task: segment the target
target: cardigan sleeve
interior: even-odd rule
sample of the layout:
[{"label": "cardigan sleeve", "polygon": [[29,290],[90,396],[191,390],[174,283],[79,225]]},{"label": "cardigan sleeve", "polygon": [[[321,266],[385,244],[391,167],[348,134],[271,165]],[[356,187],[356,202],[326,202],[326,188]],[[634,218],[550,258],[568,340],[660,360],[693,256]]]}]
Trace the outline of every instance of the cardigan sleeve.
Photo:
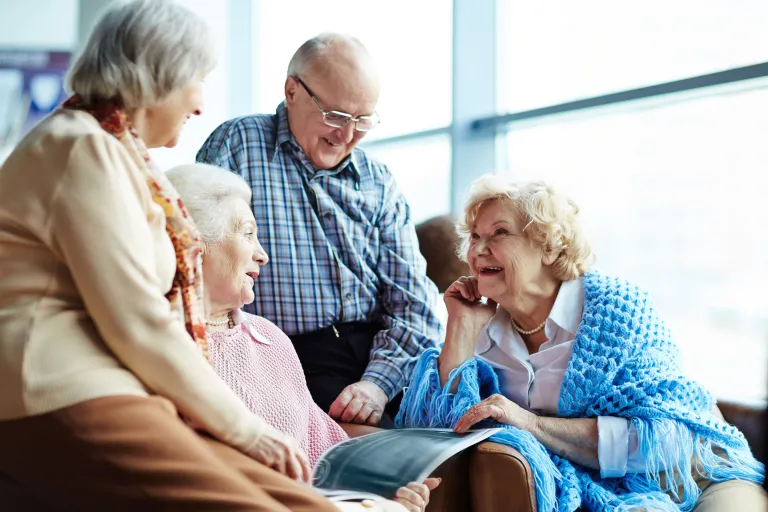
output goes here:
[{"label": "cardigan sleeve", "polygon": [[66,264],[88,312],[104,342],[120,362],[155,392],[170,399],[192,422],[228,444],[247,452],[257,443],[265,427],[262,419],[252,414],[218,377],[191,338],[165,297],[157,270],[155,250],[145,208],[138,193],[144,185],[127,151],[115,140],[104,133],[77,138],[52,201],[48,231],[53,245]]}]

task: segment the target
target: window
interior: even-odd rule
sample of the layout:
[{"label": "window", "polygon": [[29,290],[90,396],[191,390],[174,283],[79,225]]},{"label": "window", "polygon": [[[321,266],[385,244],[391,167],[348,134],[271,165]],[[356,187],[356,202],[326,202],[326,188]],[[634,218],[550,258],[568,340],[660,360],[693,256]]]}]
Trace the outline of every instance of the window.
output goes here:
[{"label": "window", "polygon": [[762,62],[768,60],[768,3],[763,0],[651,0],[640,2],[617,2],[610,0],[527,2],[519,0],[497,0],[498,62],[498,104],[501,112],[515,112],[655,84]]},{"label": "window", "polygon": [[229,22],[229,3],[213,3],[206,0],[176,0],[206,20],[219,49],[219,63],[205,79],[204,90],[204,113],[200,116],[192,116],[187,122],[182,132],[177,146],[171,149],[161,148],[151,150],[150,153],[160,169],[167,170],[177,165],[195,162],[195,154],[215,128],[230,118],[228,99],[228,66],[231,65],[226,57],[227,53]]},{"label": "window", "polygon": [[77,39],[79,4],[78,0],[35,0],[22,2],[0,2],[0,46],[4,49],[15,49],[53,51],[73,51],[77,43]]},{"label": "window", "polygon": [[649,291],[664,320],[670,325],[683,352],[689,374],[709,387],[719,398],[760,399],[765,398],[768,354],[768,232],[765,227],[768,180],[765,164],[768,159],[768,123],[763,112],[768,111],[768,81],[757,89],[733,88],[718,94],[642,102],[550,119],[548,123],[529,124],[506,134],[507,163],[505,171],[522,180],[544,179],[552,182],[581,205],[584,223],[593,240],[601,271],[628,279]]},{"label": "window", "polygon": [[385,3],[354,0],[338,0],[332,3],[309,0],[258,1],[254,10],[255,78],[255,104],[257,112],[272,113],[284,97],[283,90],[288,64],[293,54],[304,41],[322,32],[340,32],[349,34],[361,40],[376,61],[381,78],[382,89],[378,109],[383,121],[368,137],[377,138],[447,126],[451,120],[452,24],[452,3],[439,0],[410,1],[394,0]]},{"label": "window", "polygon": [[451,159],[450,136],[445,134],[389,144],[377,144],[364,149],[371,156],[386,164],[404,195],[410,206],[412,219],[416,224],[434,216],[446,214],[450,211],[450,175]]}]

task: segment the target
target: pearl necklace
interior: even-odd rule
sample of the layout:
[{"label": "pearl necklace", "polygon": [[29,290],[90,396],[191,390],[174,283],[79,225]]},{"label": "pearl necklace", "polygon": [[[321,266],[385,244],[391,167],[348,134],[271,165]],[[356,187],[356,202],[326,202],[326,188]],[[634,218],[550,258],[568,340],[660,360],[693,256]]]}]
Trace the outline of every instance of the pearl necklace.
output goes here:
[{"label": "pearl necklace", "polygon": [[210,326],[221,326],[230,324],[232,320],[231,313],[228,313],[226,318],[223,320],[216,321],[212,320],[206,320],[206,324]]},{"label": "pearl necklace", "polygon": [[518,326],[514,320],[510,318],[512,325],[517,332],[523,335],[529,335],[534,334],[542,330],[546,323],[547,319],[544,320],[540,325],[535,328],[531,330],[524,330],[519,326]]}]

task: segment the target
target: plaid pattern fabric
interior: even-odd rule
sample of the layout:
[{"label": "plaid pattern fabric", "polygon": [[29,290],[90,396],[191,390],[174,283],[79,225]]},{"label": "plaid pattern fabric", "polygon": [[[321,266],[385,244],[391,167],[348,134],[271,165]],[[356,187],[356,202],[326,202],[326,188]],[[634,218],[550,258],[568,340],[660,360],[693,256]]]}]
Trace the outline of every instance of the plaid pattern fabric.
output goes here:
[{"label": "plaid pattern fabric", "polygon": [[434,306],[437,300],[437,287],[425,276],[425,261],[420,254],[409,208],[386,167],[368,158],[362,150],[357,149],[335,169],[318,170],[313,167],[290,132],[285,104],[280,104],[275,115],[253,115],[227,121],[214,131],[197,154],[198,161],[230,169],[240,174],[253,188],[252,207],[259,229],[259,237],[272,262],[265,267],[255,285],[256,300],[247,309],[274,322],[289,335],[310,332],[339,323],[358,321],[378,321],[384,326],[374,339],[371,359],[363,378],[379,385],[391,398],[405,386],[420,353],[442,341],[442,327]]}]

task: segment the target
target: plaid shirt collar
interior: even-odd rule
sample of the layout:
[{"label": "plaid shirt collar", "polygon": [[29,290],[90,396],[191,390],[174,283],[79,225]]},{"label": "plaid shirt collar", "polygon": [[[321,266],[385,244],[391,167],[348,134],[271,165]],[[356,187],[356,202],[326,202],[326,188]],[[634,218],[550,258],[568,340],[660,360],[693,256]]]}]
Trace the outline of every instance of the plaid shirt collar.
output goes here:
[{"label": "plaid shirt collar", "polygon": [[[287,108],[284,101],[278,105],[276,112],[277,128],[277,135],[273,152],[272,159],[277,157],[278,152],[282,150],[284,144],[289,144],[293,151],[298,152],[309,167],[315,169],[307,160],[303,150],[296,140],[289,126]],[[362,151],[355,148],[351,155],[342,160],[338,166],[331,170],[330,174],[335,174],[342,171],[348,167],[353,173],[357,180],[360,176],[360,169],[364,168],[364,164]]]}]

